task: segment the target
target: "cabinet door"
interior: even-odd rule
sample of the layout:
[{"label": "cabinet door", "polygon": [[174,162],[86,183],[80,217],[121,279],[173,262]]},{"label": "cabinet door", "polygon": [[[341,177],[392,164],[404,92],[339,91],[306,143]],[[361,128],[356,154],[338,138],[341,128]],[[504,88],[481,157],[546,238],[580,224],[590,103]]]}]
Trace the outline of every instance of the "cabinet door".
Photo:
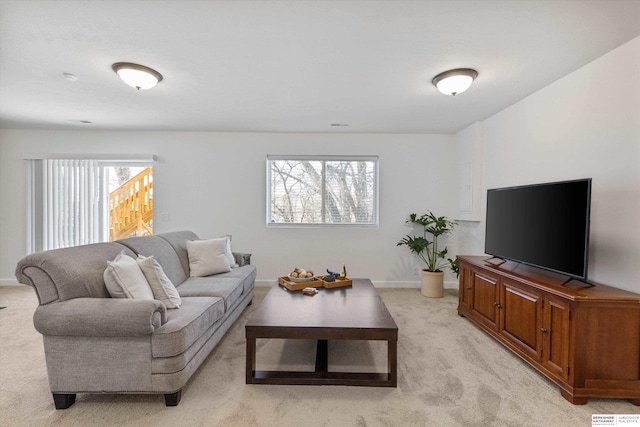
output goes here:
[{"label": "cabinet door", "polygon": [[468,267],[461,266],[460,271],[459,282],[459,302],[460,308],[464,311],[469,311],[472,307],[472,299],[473,293],[472,272]]},{"label": "cabinet door", "polygon": [[517,348],[537,362],[541,362],[542,352],[543,299],[542,295],[529,287],[512,282],[503,279],[501,291],[501,302],[499,307],[501,311],[500,334],[512,343]]},{"label": "cabinet door", "polygon": [[471,313],[477,321],[492,329],[497,331],[498,327],[498,317],[499,307],[498,299],[499,295],[498,290],[498,278],[492,275],[487,274],[484,272],[472,271],[472,295],[471,297],[472,309]]},{"label": "cabinet door", "polygon": [[569,351],[570,339],[569,335],[570,325],[570,306],[565,302],[559,299],[547,297],[544,306],[543,329],[543,354],[542,363],[551,373],[564,380],[568,380],[569,374]]}]

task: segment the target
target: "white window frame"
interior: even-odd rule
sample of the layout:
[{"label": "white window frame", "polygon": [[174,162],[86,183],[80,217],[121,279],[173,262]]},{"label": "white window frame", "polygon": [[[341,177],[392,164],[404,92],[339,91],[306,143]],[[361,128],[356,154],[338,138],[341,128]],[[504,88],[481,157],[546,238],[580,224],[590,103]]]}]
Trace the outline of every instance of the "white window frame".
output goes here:
[{"label": "white window frame", "polygon": [[[265,211],[266,225],[269,228],[321,228],[325,227],[336,228],[379,228],[379,156],[375,155],[267,155],[266,164],[266,213]],[[317,161],[365,161],[374,163],[374,184],[373,194],[374,198],[373,205],[373,219],[371,223],[283,223],[279,223],[271,222],[271,161],[277,161],[280,160]],[[324,207],[324,173],[323,176],[323,192],[322,196],[323,200],[322,204]]]}]

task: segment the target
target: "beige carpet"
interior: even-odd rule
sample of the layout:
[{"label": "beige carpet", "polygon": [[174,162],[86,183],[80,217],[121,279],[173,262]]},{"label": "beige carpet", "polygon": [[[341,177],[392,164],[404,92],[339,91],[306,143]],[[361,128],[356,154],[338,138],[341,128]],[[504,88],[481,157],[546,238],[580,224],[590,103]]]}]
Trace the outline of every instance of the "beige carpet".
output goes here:
[{"label": "beige carpet", "polygon": [[[591,426],[591,414],[622,414],[639,413],[640,409],[627,401],[594,399],[584,406],[573,406],[561,397],[558,388],[456,313],[457,293],[448,290],[444,299],[426,299],[416,290],[380,290],[381,295],[399,327],[399,373],[397,389],[383,388],[320,386],[273,386],[245,384],[244,322],[269,289],[259,287],[253,306],[249,307],[185,388],[180,406],[165,408],[163,396],[141,395],[97,395],[79,394],[76,403],[69,410],[55,411],[49,391],[41,337],[33,328],[32,315],[37,303],[34,291],[26,286],[0,288],[0,305],[9,307],[0,311],[0,426],[92,426],[96,425],[165,426],[539,426]],[[304,369],[313,365],[314,342],[259,341],[258,369],[279,365]],[[371,364],[384,368],[386,361],[385,346],[375,343],[346,342],[337,344],[330,343],[331,365],[334,369],[362,369]]]}]

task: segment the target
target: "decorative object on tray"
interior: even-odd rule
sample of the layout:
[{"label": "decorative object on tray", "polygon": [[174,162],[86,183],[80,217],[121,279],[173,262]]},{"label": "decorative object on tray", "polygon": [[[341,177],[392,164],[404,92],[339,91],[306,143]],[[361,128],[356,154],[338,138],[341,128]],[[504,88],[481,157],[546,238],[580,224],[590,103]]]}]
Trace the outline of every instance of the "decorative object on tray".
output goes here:
[{"label": "decorative object on tray", "polygon": [[325,281],[333,281],[332,277],[335,278],[343,280],[346,279],[347,275],[346,271],[346,267],[343,263],[343,265],[341,273],[339,273],[326,269],[327,275],[323,277]]},{"label": "decorative object on tray", "polygon": [[314,276],[313,271],[310,270],[300,269],[296,267],[288,276],[291,281],[298,283],[311,281],[315,279]]},{"label": "decorative object on tray", "polygon": [[327,274],[325,277],[324,275],[322,280],[323,280],[327,282],[333,282],[338,275],[339,274],[331,271],[332,270],[326,269],[327,273]]}]

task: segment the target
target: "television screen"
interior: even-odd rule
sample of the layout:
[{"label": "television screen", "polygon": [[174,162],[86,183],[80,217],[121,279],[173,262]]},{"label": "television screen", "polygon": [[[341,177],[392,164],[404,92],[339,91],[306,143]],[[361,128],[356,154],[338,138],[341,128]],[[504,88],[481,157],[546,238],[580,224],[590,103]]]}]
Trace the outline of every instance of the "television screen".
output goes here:
[{"label": "television screen", "polygon": [[485,252],[499,258],[520,262],[586,280],[589,234],[591,178],[585,179],[487,190],[487,199]]}]

